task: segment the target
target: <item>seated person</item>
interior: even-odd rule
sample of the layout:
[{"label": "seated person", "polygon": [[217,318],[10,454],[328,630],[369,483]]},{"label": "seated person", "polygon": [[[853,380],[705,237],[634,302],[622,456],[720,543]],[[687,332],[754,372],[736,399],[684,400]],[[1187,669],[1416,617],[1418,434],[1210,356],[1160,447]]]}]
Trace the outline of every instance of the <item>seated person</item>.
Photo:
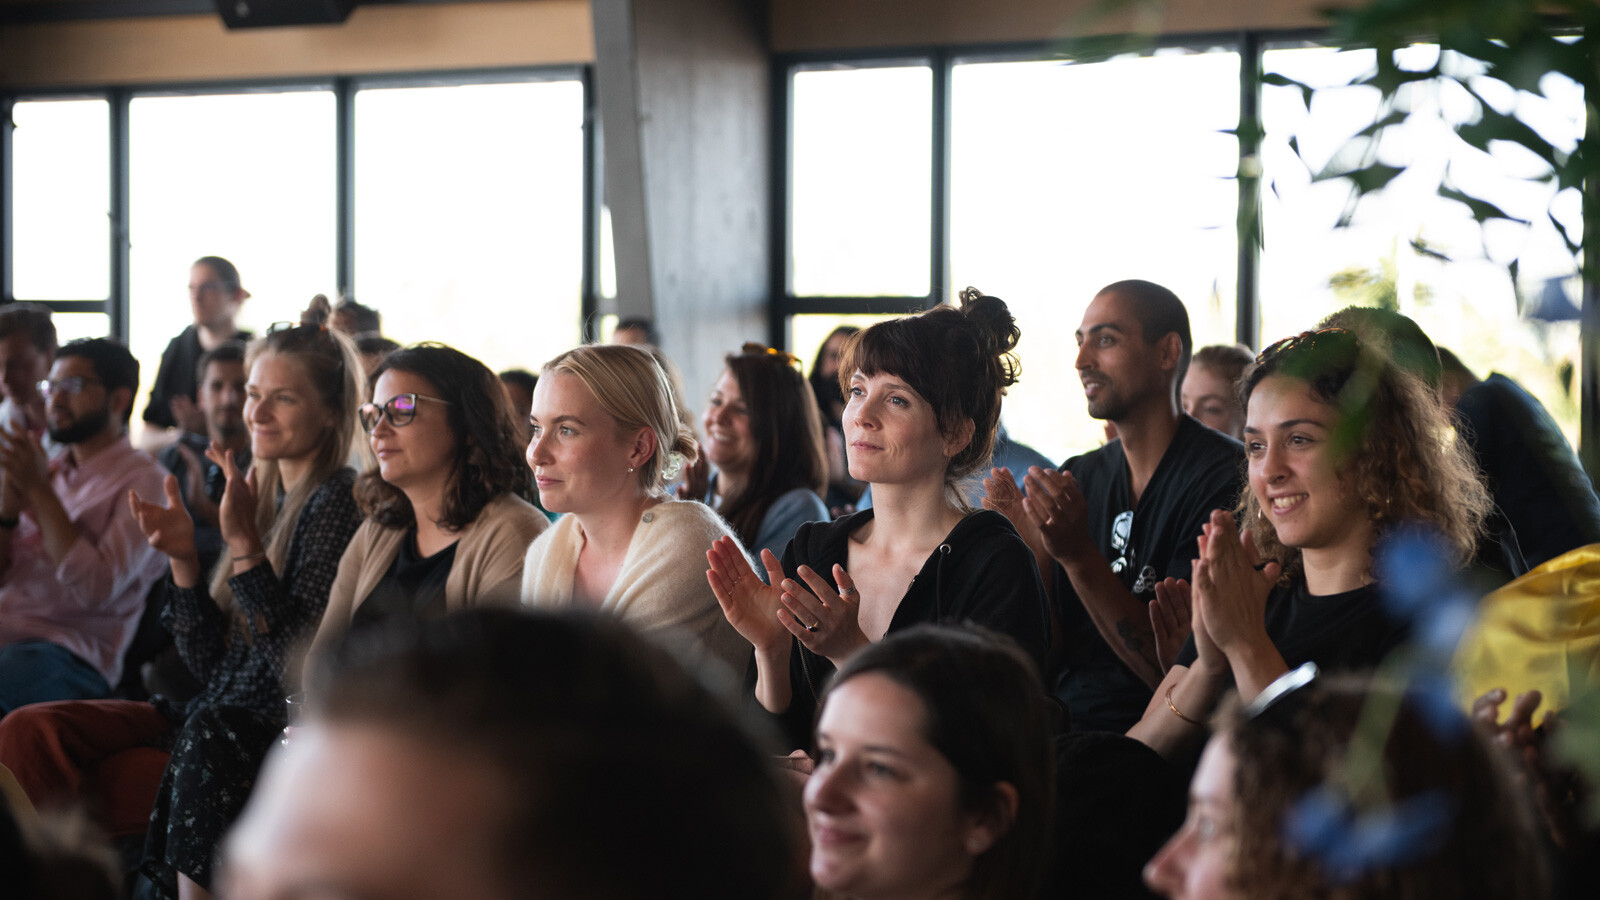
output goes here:
[{"label": "seated person", "polygon": [[347,630],[400,617],[431,619],[459,609],[485,603],[516,605],[524,557],[530,544],[550,522],[529,503],[530,481],[504,398],[493,373],[478,360],[445,345],[423,344],[394,352],[380,366],[370,402],[359,413],[378,464],[359,478],[354,492],[367,518],[346,550],[313,646],[312,657]]},{"label": "seated person", "polygon": [[[1280,685],[1251,705],[1226,705],[1192,780],[1188,821],[1145,868],[1148,885],[1168,898],[1263,898],[1401,900],[1424,897],[1549,898],[1549,875],[1527,800],[1515,786],[1502,751],[1462,722],[1441,731],[1439,716],[1460,716],[1452,710],[1426,710],[1396,688],[1314,677],[1308,684],[1273,697]],[[1373,732],[1370,706],[1383,703],[1385,730]],[[1357,772],[1356,760],[1369,759],[1372,763]],[[1374,841],[1386,824],[1390,834]]]},{"label": "seated person", "polygon": [[585,345],[561,354],[543,367],[534,395],[528,458],[544,508],[565,515],[528,548],[523,572],[522,601],[538,608],[588,607],[614,614],[645,634],[679,634],[693,643],[689,650],[697,660],[716,660],[734,674],[745,672],[750,650],[724,618],[704,577],[705,550],[722,536],[737,544],[724,522],[704,503],[671,499],[664,486],[699,453],[691,432],[681,421],[666,372],[647,351],[629,345]]},{"label": "seated person", "polygon": [[244,363],[245,345],[229,342],[204,353],[196,367],[199,380],[198,407],[205,420],[205,433],[183,432],[173,444],[162,449],[156,457],[178,480],[185,507],[194,521],[195,541],[202,571],[210,572],[223,548],[218,507],[225,484],[222,468],[207,458],[207,451],[214,446],[233,453],[236,467],[246,471],[250,463],[250,433],[243,416],[247,377]]},{"label": "seated person", "polygon": [[46,449],[52,451],[56,448],[46,437],[48,429],[46,398],[38,389],[38,384],[47,378],[58,348],[56,331],[49,309],[37,304],[12,302],[0,309],[0,396],[0,423],[14,430],[43,438]]},{"label": "seated person", "polygon": [[726,710],[680,662],[608,617],[475,608],[420,627],[355,634],[315,668],[306,723],[274,758],[226,848],[225,887],[233,900],[321,896],[408,898],[695,898],[699,900],[777,900],[792,869],[783,800],[767,761]]},{"label": "seated person", "polygon": [[334,304],[330,325],[358,342],[363,336],[379,336],[382,332],[382,317],[378,310],[360,303],[350,296],[343,296]]},{"label": "seated person", "polygon": [[510,407],[513,421],[517,427],[520,444],[525,447],[528,439],[529,417],[531,413],[533,392],[537,384],[537,376],[521,368],[502,371],[498,376]]},{"label": "seated person", "polygon": [[0,427],[0,716],[28,703],[105,696],[120,679],[124,651],[135,630],[150,590],[167,569],[162,555],[147,544],[127,503],[129,492],[150,500],[161,496],[165,472],[151,457],[132,448],[126,433],[140,366],[125,346],[108,338],[74,341],[61,349],[41,390],[46,395],[50,437],[65,449],[48,459],[39,439],[24,431]]},{"label": "seated person", "polygon": [[818,887],[854,898],[928,897],[1021,898],[1038,896],[1046,864],[1054,780],[1048,709],[1037,667],[1013,641],[978,628],[950,628],[922,625],[888,636],[851,657],[838,672],[824,695],[815,738],[816,767],[805,783],[804,803],[811,839],[810,871]]},{"label": "seated person", "polygon": [[1183,411],[1207,426],[1237,440],[1242,439],[1245,415],[1237,390],[1238,380],[1245,369],[1253,360],[1250,351],[1240,344],[1217,344],[1196,349],[1182,384],[1180,398]]},{"label": "seated person", "polygon": [[1012,638],[1042,667],[1050,635],[1045,597],[1029,548],[1002,514],[967,507],[955,485],[989,460],[1004,390],[1016,381],[1013,350],[1020,334],[1004,301],[967,287],[959,308],[948,306],[875,324],[847,345],[841,375],[851,396],[843,418],[852,476],[874,486],[876,506],[839,520],[803,524],[780,558],[768,550],[761,553],[768,580],[759,578],[736,540],[718,541],[708,556],[710,580],[725,615],[753,649],[756,661],[753,697],[781,728],[786,750],[808,746],[818,700],[831,674],[861,648],[915,624],[971,621]]},{"label": "seated person", "polygon": [[[1169,757],[1199,743],[1210,713],[1231,680],[1247,702],[1289,668],[1310,661],[1326,668],[1370,669],[1407,638],[1408,626],[1387,614],[1374,581],[1374,547],[1390,530],[1405,523],[1437,529],[1461,566],[1471,558],[1491,502],[1462,442],[1451,439],[1443,408],[1422,381],[1345,329],[1332,328],[1284,339],[1266,348],[1243,377],[1248,485],[1240,499],[1236,517],[1248,526],[1242,537],[1232,513],[1216,509],[1202,533],[1192,581],[1193,633],[1139,721],[1128,733]],[[1191,585],[1168,579],[1162,592],[1187,593]]]},{"label": "seated person", "polygon": [[812,393],[798,371],[796,358],[756,344],[746,344],[741,353],[725,356],[726,366],[708,398],[702,424],[706,435],[701,459],[690,471],[704,472],[703,463],[717,467],[701,485],[690,484],[680,489],[679,496],[701,499],[713,507],[733,528],[753,556],[763,549],[780,554],[801,524],[830,519],[819,492],[826,489],[826,469],[820,420]]},{"label": "seated person", "polygon": [[198,390],[197,365],[201,354],[226,342],[248,342],[252,335],[236,328],[235,320],[241,306],[250,295],[243,287],[237,268],[226,259],[216,256],[207,256],[195,261],[191,268],[189,293],[194,322],[171,340],[163,352],[144,413],[146,444],[166,441],[176,436],[165,434],[167,428],[204,434],[205,424],[195,402]]}]

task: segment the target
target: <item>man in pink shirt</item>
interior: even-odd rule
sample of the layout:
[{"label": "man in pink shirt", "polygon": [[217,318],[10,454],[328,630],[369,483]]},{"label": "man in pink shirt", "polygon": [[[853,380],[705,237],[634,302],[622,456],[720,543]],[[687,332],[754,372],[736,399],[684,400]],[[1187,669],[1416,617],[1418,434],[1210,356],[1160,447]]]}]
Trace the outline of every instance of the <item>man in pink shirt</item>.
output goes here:
[{"label": "man in pink shirt", "polygon": [[48,458],[38,438],[12,426],[0,424],[0,716],[27,702],[104,697],[120,678],[124,651],[132,638],[149,591],[166,570],[165,558],[147,544],[128,507],[130,489],[146,499],[162,498],[165,470],[147,455],[132,448],[126,433],[140,366],[124,345],[110,339],[77,340],[61,348],[40,391],[45,396],[49,437],[65,449]]}]

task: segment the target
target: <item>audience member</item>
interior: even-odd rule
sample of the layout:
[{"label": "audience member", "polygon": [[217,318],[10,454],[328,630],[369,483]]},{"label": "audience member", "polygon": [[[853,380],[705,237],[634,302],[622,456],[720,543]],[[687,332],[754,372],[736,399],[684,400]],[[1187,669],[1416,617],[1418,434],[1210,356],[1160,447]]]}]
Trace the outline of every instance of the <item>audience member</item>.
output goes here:
[{"label": "audience member", "polygon": [[189,293],[194,322],[169,342],[162,355],[143,416],[147,439],[166,441],[165,429],[176,427],[184,431],[204,433],[205,423],[195,404],[198,389],[196,370],[199,358],[206,351],[226,342],[247,342],[252,334],[236,329],[235,320],[241,306],[251,293],[243,289],[238,269],[225,258],[205,255],[191,266]]},{"label": "audience member", "polygon": [[807,781],[803,797],[812,845],[810,871],[818,887],[862,900],[901,897],[1023,898],[1038,896],[1046,863],[1054,785],[1049,715],[1037,667],[1013,641],[979,628],[947,628],[923,625],[892,635],[852,656],[837,673],[824,696],[815,739],[816,768]]},{"label": "audience member", "polygon": [[321,666],[311,688],[308,719],[287,748],[270,761],[262,784],[228,843],[225,880],[231,899],[260,900],[318,895],[405,898],[475,897],[490,900],[539,897],[626,900],[647,897],[692,897],[701,900],[773,900],[789,879],[789,850],[779,789],[764,758],[722,705],[676,660],[616,622],[598,616],[476,609],[400,633],[385,630],[356,636]]},{"label": "audience member", "polygon": [[[1248,529],[1241,534],[1233,514],[1217,509],[1203,529],[1192,577],[1193,632],[1138,724],[1128,732],[1169,757],[1203,735],[1203,723],[1231,678],[1247,701],[1291,667],[1310,661],[1331,669],[1369,669],[1406,639],[1408,627],[1387,614],[1374,582],[1373,551],[1378,541],[1403,522],[1436,528],[1463,566],[1471,557],[1490,502],[1462,442],[1451,440],[1444,410],[1426,385],[1349,331],[1334,328],[1283,339],[1265,349],[1244,376],[1241,391],[1247,410],[1248,483],[1235,512]],[[1162,587],[1181,598],[1190,592],[1190,584],[1169,579]]]},{"label": "audience member", "polygon": [[40,391],[46,398],[50,438],[66,449],[49,458],[38,437],[8,425],[0,431],[0,648],[0,716],[26,703],[105,696],[120,678],[124,652],[140,618],[147,594],[164,571],[164,559],[146,544],[125,500],[130,492],[146,497],[160,497],[164,472],[154,460],[130,445],[126,432],[140,367],[126,347],[108,338],[73,341],[60,350]]},{"label": "audience member", "polygon": [[527,501],[532,490],[503,391],[491,370],[472,357],[441,344],[421,344],[392,353],[379,368],[372,399],[359,410],[378,464],[357,480],[355,493],[366,519],[346,550],[313,646],[312,657],[347,630],[403,617],[419,620],[438,618],[450,611],[488,603],[515,605],[524,557],[531,542],[548,527],[550,521]]},{"label": "audience member", "polygon": [[1458,414],[1461,435],[1465,439],[1489,485],[1497,505],[1510,522],[1527,565],[1531,568],[1574,548],[1600,542],[1600,498],[1567,439],[1541,402],[1515,381],[1497,372],[1480,381],[1451,351],[1440,348],[1446,404]]},{"label": "audience member", "polygon": [[185,507],[194,523],[194,538],[202,572],[211,572],[223,546],[218,507],[226,482],[222,467],[207,457],[207,451],[214,446],[221,452],[232,451],[237,468],[247,470],[250,463],[250,432],[243,414],[247,385],[244,345],[230,341],[202,354],[197,366],[199,388],[197,405],[206,422],[205,433],[183,432],[173,444],[160,451],[156,459],[178,479]]},{"label": "audience member", "polygon": [[25,433],[41,438],[47,450],[54,450],[54,443],[48,439],[47,399],[38,389],[39,383],[47,378],[57,350],[57,334],[48,308],[30,303],[12,303],[0,308],[0,395],[0,424],[14,432]]},{"label": "audience member", "polygon": [[1005,512],[1029,543],[1053,596],[1061,637],[1053,683],[1075,729],[1124,731],[1136,721],[1183,639],[1164,640],[1151,623],[1156,585],[1165,578],[1187,575],[1196,551],[1196,536],[1213,508],[1232,504],[1238,493],[1242,448],[1238,442],[1205,427],[1179,409],[1179,389],[1188,367],[1192,344],[1186,309],[1170,290],[1146,281],[1128,280],[1104,287],[1088,306],[1076,336],[1079,348],[1076,362],[1091,416],[1114,423],[1118,437],[1099,449],[1065,461],[1060,471],[1043,468],[1028,471],[1025,500],[1008,469],[997,469],[987,481],[985,506]]},{"label": "audience member", "polygon": [[[1524,798],[1515,787],[1501,752],[1462,721],[1440,723],[1440,716],[1459,717],[1453,710],[1424,709],[1415,694],[1353,682],[1315,679],[1306,686],[1266,695],[1241,710],[1237,702],[1220,714],[1217,734],[1208,743],[1191,787],[1189,814],[1184,826],[1150,862],[1145,875],[1151,887],[1174,900],[1304,900],[1492,897],[1537,900],[1550,896],[1547,866]],[[1391,712],[1377,719],[1370,713],[1378,706]]]},{"label": "audience member", "polygon": [[353,338],[365,374],[369,382],[375,380],[377,369],[387,356],[401,347],[398,342],[375,333],[367,333]]},{"label": "audience member", "polygon": [[524,369],[509,369],[499,373],[498,377],[510,408],[513,421],[517,428],[519,439],[519,445],[525,447],[529,439],[529,418],[531,414],[533,393],[538,379],[536,375]]},{"label": "audience member", "polygon": [[382,317],[378,310],[364,305],[345,295],[334,304],[330,323],[331,327],[344,333],[354,340],[369,336],[379,336],[382,332]]},{"label": "audience member", "polygon": [[1252,361],[1251,352],[1242,344],[1219,344],[1202,347],[1195,351],[1180,391],[1181,406],[1184,412],[1200,421],[1204,425],[1238,440],[1242,438],[1245,415],[1236,390],[1239,377]]},{"label": "audience member", "polygon": [[621,318],[614,328],[610,343],[635,346],[645,349],[657,348],[661,346],[661,337],[652,319],[641,317]]},{"label": "audience member", "polygon": [[840,363],[845,347],[853,336],[861,331],[854,325],[840,325],[833,330],[819,348],[808,379],[816,399],[822,419],[829,472],[829,486],[824,498],[830,510],[843,510],[854,505],[862,494],[864,486],[850,477],[842,426],[842,417],[846,403],[839,373]]},{"label": "audience member", "polygon": [[622,345],[587,345],[563,353],[543,366],[533,399],[532,438],[526,453],[545,509],[566,514],[528,548],[522,579],[522,602],[542,608],[590,607],[613,614],[645,633],[675,633],[692,640],[695,657],[717,659],[737,674],[746,668],[750,650],[723,618],[702,574],[704,549],[721,536],[738,546],[724,522],[703,503],[670,499],[663,486],[699,453],[691,434],[678,418],[675,399],[665,372],[647,351]]},{"label": "audience member", "polygon": [[967,508],[956,484],[990,458],[1004,388],[1016,382],[1015,348],[1020,334],[1004,302],[969,288],[962,292],[960,305],[875,324],[847,345],[841,375],[851,398],[843,417],[852,476],[874,486],[876,506],[839,520],[802,525],[780,559],[768,550],[760,555],[770,581],[763,583],[734,539],[719,540],[708,555],[710,581],[727,618],[755,649],[755,698],[765,710],[778,718],[790,750],[808,743],[817,702],[830,674],[861,648],[914,624],[971,621],[1011,637],[1035,659],[1043,661],[1049,637],[1044,593],[1027,547],[1002,515]]},{"label": "audience member", "polygon": [[[1033,466],[1048,467],[1054,466],[1050,459],[1027,445],[1010,437],[1002,420],[997,427],[993,452],[988,463],[980,466],[979,472],[989,468],[1004,468],[1013,474],[1013,479],[1019,491],[1024,488],[1025,477]],[[972,476],[964,480],[960,486],[968,505],[979,508],[986,493],[981,476]],[[857,511],[870,508],[873,504],[870,485],[863,492],[855,507]]]},{"label": "audience member", "polygon": [[693,483],[678,496],[696,495],[721,513],[750,553],[759,554],[763,549],[780,554],[802,523],[830,519],[819,493],[826,487],[826,469],[820,420],[812,394],[798,370],[795,356],[747,342],[740,353],[725,356],[726,365],[708,399],[702,422],[706,435],[702,459],[717,467],[701,491]]}]

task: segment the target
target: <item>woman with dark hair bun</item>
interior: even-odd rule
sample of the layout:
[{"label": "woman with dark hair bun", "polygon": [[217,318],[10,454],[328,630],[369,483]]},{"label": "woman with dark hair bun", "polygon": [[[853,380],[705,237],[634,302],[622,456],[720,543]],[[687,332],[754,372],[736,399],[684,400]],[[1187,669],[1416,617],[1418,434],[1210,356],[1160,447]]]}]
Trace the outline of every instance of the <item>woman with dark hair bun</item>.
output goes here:
[{"label": "woman with dark hair bun", "polygon": [[548,525],[548,519],[529,502],[531,487],[506,396],[493,372],[475,358],[443,344],[425,343],[392,352],[376,368],[372,400],[359,413],[378,463],[356,481],[355,496],[367,517],[343,558],[312,651],[316,654],[349,628],[396,617],[435,618],[448,612],[485,603],[516,605],[523,558],[529,545]]},{"label": "woman with dark hair bun", "polygon": [[1013,350],[1021,336],[1004,302],[969,288],[961,293],[961,304],[873,325],[847,344],[839,376],[849,398],[843,418],[851,475],[872,485],[875,507],[838,520],[803,524],[779,560],[770,550],[760,554],[770,582],[764,585],[735,541],[718,540],[708,555],[710,582],[726,618],[755,649],[755,699],[780,720],[792,748],[806,745],[819,696],[830,673],[862,647],[916,623],[972,621],[1012,637],[1042,666],[1049,631],[1043,588],[1030,551],[1004,516],[968,506],[957,483],[989,463],[1004,390],[1017,379]]},{"label": "woman with dark hair bun", "polygon": [[726,367],[713,388],[703,417],[705,457],[717,468],[707,487],[706,501],[726,519],[752,554],[766,549],[779,554],[802,523],[830,518],[819,494],[826,489],[827,470],[820,419],[812,393],[796,367],[798,360],[786,353],[748,342],[740,353],[726,356]]},{"label": "woman with dark hair bun", "polygon": [[816,728],[817,766],[806,785],[803,799],[811,838],[810,872],[818,887],[863,900],[908,896],[1006,900],[1038,896],[1046,859],[1055,775],[1049,715],[1036,667],[1014,642],[980,628],[948,628],[923,625],[890,636],[856,654],[838,672],[827,691]]}]

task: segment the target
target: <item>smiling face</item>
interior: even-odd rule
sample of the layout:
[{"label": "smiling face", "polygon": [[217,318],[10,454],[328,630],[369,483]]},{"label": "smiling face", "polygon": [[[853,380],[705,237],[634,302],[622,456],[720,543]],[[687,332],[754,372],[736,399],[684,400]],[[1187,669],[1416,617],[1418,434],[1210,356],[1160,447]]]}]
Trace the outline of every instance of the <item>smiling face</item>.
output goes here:
[{"label": "smiling face", "polygon": [[1364,505],[1342,478],[1332,445],[1339,415],[1315,395],[1306,381],[1274,374],[1257,384],[1249,399],[1245,437],[1250,487],[1263,513],[1284,545],[1311,552],[1359,554],[1364,559],[1371,545],[1372,524]]},{"label": "smiling face", "polygon": [[423,395],[417,400],[414,417],[408,424],[398,427],[392,425],[386,414],[375,424],[369,436],[371,447],[378,461],[379,472],[384,481],[406,493],[415,506],[419,500],[439,495],[449,484],[456,468],[458,451],[446,404],[421,397],[439,397],[439,390],[430,381],[414,373],[391,369],[381,375],[374,386],[373,403],[381,407],[400,394]]},{"label": "smiling face", "polygon": [[1132,304],[1114,291],[1097,295],[1085,311],[1081,326],[1074,336],[1079,346],[1075,364],[1083,384],[1089,416],[1114,422],[1126,419],[1148,404],[1167,402],[1171,395],[1171,373],[1177,360],[1168,344],[1178,341],[1175,334],[1148,344]]},{"label": "smiling face", "polygon": [[[377,726],[314,723],[301,728],[287,749],[272,755],[244,813],[228,841],[222,878],[227,896],[249,900],[379,897],[402,899],[452,896],[499,898],[514,895],[495,875],[504,865],[494,855],[504,841],[505,785],[493,766]],[[428,815],[416,815],[417,803]]]},{"label": "smiling face", "polygon": [[250,429],[253,457],[257,459],[287,461],[309,460],[315,456],[323,441],[331,439],[334,416],[321,402],[320,396],[305,369],[292,358],[276,353],[264,353],[254,361],[246,387],[244,417]]},{"label": "smiling face", "polygon": [[1239,895],[1229,884],[1229,875],[1237,850],[1237,830],[1238,814],[1234,786],[1235,759],[1225,736],[1212,738],[1205,750],[1191,785],[1188,813],[1183,826],[1146,865],[1143,878],[1152,889],[1173,900],[1229,900]]},{"label": "smiling face", "polygon": [[1214,430],[1241,439],[1244,423],[1244,414],[1236,398],[1232,383],[1213,369],[1202,365],[1191,365],[1182,384],[1180,395],[1182,410]]},{"label": "smiling face", "polygon": [[526,458],[534,473],[542,506],[552,512],[589,513],[636,502],[643,492],[638,476],[630,470],[647,462],[654,450],[653,433],[647,428],[624,436],[616,419],[606,411],[582,380],[569,372],[557,370],[540,377],[534,393],[530,419],[532,436]]},{"label": "smiling face", "polygon": [[843,421],[850,477],[869,483],[900,483],[936,478],[942,480],[951,460],[970,439],[970,427],[967,434],[948,437],[941,434],[933,407],[896,375],[884,373],[867,376],[858,371],[852,376]]},{"label": "smiling face", "polygon": [[993,845],[993,832],[959,807],[960,782],[955,768],[925,737],[925,705],[915,693],[881,674],[867,673],[852,678],[830,691],[817,728],[818,765],[805,786],[804,803],[812,842],[811,873],[819,886],[860,898],[954,896],[970,875],[974,860]]},{"label": "smiling face", "polygon": [[739,387],[738,380],[730,370],[725,368],[713,388],[701,422],[707,439],[703,449],[711,463],[727,474],[741,478],[747,473],[755,458],[756,450],[750,424],[750,415]]}]

